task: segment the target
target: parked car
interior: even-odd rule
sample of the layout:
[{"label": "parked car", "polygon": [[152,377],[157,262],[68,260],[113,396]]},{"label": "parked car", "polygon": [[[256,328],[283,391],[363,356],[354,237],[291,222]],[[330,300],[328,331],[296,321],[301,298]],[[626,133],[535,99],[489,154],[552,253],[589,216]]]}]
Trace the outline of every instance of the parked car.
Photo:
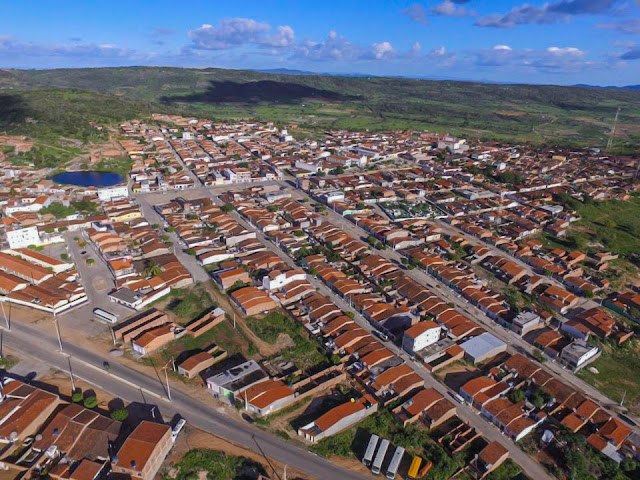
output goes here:
[{"label": "parked car", "polygon": [[173,428],[172,429],[172,441],[175,442],[179,434],[186,424],[186,420],[185,419],[180,417]]}]

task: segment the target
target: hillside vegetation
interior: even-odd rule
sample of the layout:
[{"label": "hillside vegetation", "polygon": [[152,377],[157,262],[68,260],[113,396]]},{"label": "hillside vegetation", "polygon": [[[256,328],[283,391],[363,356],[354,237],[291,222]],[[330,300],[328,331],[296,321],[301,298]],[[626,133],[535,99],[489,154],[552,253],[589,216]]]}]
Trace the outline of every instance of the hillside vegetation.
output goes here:
[{"label": "hillside vegetation", "polygon": [[428,129],[466,136],[471,139],[494,139],[515,142],[527,142],[573,146],[604,146],[617,108],[621,108],[615,144],[616,151],[629,153],[640,147],[640,95],[639,91],[572,87],[491,84],[375,77],[368,78],[338,77],[315,75],[288,75],[236,70],[147,67],[37,70],[0,70],[0,130],[59,136],[86,135],[86,119],[106,122],[147,115],[152,111],[159,111],[201,115],[220,120],[246,118],[296,124],[311,134],[321,129],[334,128],[381,130],[390,129]]}]

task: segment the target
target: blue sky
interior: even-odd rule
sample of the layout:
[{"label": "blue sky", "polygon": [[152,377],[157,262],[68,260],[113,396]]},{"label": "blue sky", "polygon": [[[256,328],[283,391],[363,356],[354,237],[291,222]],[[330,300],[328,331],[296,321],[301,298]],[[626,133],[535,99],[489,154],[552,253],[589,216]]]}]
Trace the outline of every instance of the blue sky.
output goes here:
[{"label": "blue sky", "polygon": [[43,68],[148,65],[263,69],[286,68],[320,72],[363,73],[509,82],[564,84],[584,83],[606,85],[640,84],[640,0],[511,0],[427,0],[419,2],[395,0],[204,1],[67,1],[4,2],[0,19],[0,68]]}]

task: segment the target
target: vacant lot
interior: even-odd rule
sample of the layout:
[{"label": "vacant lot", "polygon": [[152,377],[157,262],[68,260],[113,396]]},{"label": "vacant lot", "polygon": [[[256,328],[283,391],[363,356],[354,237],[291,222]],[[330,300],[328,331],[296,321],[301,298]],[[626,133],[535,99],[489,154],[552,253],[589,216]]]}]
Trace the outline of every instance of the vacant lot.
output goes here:
[{"label": "vacant lot", "polygon": [[279,353],[284,359],[292,362],[299,368],[303,370],[309,370],[321,364],[328,363],[328,359],[317,342],[309,337],[301,325],[284,313],[276,311],[269,314],[262,318],[248,317],[246,322],[250,329],[261,339],[270,344],[281,344],[282,348]]},{"label": "vacant lot", "polygon": [[603,202],[592,202],[584,204],[578,207],[578,212],[582,218],[578,226],[591,240],[600,243],[610,250],[621,255],[640,254],[640,196],[634,196],[628,201],[620,201],[616,200]]},{"label": "vacant lot", "polygon": [[205,285],[197,284],[191,287],[182,289],[173,289],[169,295],[171,299],[168,305],[168,310],[174,313],[180,320],[189,321],[203,314],[216,306],[210,293],[207,289]]},{"label": "vacant lot", "polygon": [[590,371],[588,367],[581,370],[577,375],[593,385],[614,401],[619,402],[624,398],[624,406],[628,408],[631,414],[640,415],[640,378],[638,374],[640,370],[640,343],[636,340],[631,340],[621,347],[603,347],[603,355],[591,365],[597,369],[599,373],[595,374]]}]

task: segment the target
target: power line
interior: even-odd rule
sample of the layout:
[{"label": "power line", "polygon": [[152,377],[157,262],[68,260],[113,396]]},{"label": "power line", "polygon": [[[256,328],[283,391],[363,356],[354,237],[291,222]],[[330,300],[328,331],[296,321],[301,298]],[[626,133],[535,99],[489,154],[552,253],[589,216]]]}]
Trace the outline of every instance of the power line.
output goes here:
[{"label": "power line", "polygon": [[610,150],[612,146],[618,120],[620,111],[621,111],[621,107],[618,107],[616,113],[611,129],[608,140],[606,148],[606,152]]}]

